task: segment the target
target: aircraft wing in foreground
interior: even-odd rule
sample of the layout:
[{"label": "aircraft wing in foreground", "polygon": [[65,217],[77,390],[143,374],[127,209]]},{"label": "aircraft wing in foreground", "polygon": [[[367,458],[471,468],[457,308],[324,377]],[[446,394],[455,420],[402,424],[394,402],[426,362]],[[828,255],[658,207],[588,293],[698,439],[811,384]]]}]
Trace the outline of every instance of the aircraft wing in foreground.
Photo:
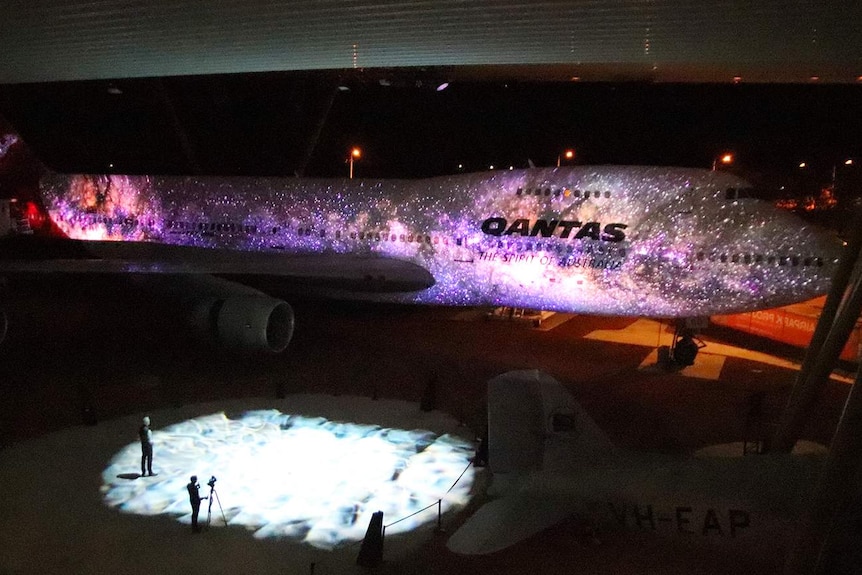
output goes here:
[{"label": "aircraft wing in foreground", "polygon": [[449,550],[463,554],[490,554],[526,539],[568,518],[577,518],[597,530],[640,530],[700,544],[737,547],[752,553],[781,552],[791,537],[806,494],[812,489],[825,454],[813,455],[768,454],[733,457],[696,456],[688,459],[658,454],[628,452],[615,447],[562,385],[547,374],[535,370],[509,372],[488,381],[488,465],[494,476],[487,495],[494,499],[479,509],[448,541]]}]

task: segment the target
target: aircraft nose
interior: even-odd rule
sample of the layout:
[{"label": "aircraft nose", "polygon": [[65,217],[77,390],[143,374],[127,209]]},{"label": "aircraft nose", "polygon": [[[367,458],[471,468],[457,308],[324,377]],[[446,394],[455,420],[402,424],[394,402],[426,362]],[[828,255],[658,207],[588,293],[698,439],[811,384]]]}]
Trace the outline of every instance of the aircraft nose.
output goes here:
[{"label": "aircraft nose", "polygon": [[828,290],[842,254],[845,248],[845,243],[833,232],[821,229],[811,229],[805,251],[812,256],[817,268],[816,277],[812,279],[810,289],[819,294],[825,294]]},{"label": "aircraft nose", "polygon": [[788,301],[800,301],[827,294],[843,248],[843,243],[834,232],[806,222],[794,215],[783,210],[775,210],[766,225],[769,229],[762,232],[772,237],[769,248],[774,255],[774,262],[778,268],[769,267],[776,273],[775,293],[782,293]]}]

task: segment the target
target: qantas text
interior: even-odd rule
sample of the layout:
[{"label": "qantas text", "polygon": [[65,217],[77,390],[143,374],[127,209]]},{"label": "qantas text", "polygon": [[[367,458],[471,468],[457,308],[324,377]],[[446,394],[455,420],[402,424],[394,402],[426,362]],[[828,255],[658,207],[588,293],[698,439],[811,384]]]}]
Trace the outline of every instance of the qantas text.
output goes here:
[{"label": "qantas text", "polygon": [[604,226],[599,222],[584,222],[568,220],[549,220],[539,219],[532,221],[528,219],[516,219],[510,223],[505,217],[493,217],[483,220],[481,228],[485,234],[496,236],[511,235],[518,235],[526,237],[552,237],[580,239],[586,238],[610,242],[621,242],[626,239],[624,230],[629,226],[621,223],[611,223]]}]

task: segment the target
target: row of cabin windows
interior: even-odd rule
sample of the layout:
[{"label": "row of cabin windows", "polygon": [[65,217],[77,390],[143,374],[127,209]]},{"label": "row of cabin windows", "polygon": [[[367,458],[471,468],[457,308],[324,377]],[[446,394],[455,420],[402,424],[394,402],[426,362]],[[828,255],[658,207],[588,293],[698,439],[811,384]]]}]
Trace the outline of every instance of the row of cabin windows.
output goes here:
[{"label": "row of cabin windows", "polygon": [[516,191],[516,195],[521,196],[542,196],[549,197],[551,196],[558,197],[562,196],[567,197],[572,196],[579,199],[583,193],[583,199],[589,199],[590,197],[599,198],[603,196],[606,198],[611,198],[611,191],[602,191],[575,190],[571,190],[567,188],[554,189],[550,188],[522,188],[518,187]]},{"label": "row of cabin windows", "polygon": [[[486,248],[494,247],[505,249],[512,249],[519,252],[526,251],[541,251],[572,254],[576,251],[584,254],[615,255],[619,257],[625,257],[627,249],[608,246],[597,243],[590,243],[580,246],[577,250],[571,245],[565,245],[559,242],[528,242],[513,240],[506,240],[491,241],[485,240]],[[431,245],[443,244],[448,246],[450,238],[443,236],[435,236],[420,234],[393,234],[386,232],[343,232],[337,229],[333,237],[338,240],[347,239],[364,241],[389,242],[423,243]],[[296,233],[300,236],[309,237],[313,235],[326,238],[326,230],[313,230],[309,228],[298,228]],[[464,245],[463,238],[454,238],[454,243],[459,246]],[[276,233],[275,227],[272,233]]]},{"label": "row of cabin windows", "polygon": [[[801,265],[806,267],[810,266],[823,267],[823,260],[819,257],[781,256],[744,253],[729,254],[711,254],[701,251],[696,254],[696,260],[701,261],[719,261],[723,263],[728,263],[749,265],[766,263],[772,265],[797,267]],[[440,241],[440,237],[420,234],[396,234],[373,232],[356,232],[344,233],[339,230],[335,232],[336,240],[349,237],[351,240],[416,242],[437,245]],[[517,252],[528,251],[544,251],[570,254],[575,251],[573,245],[564,245],[558,242],[537,242],[505,241],[499,240],[496,248],[514,248]],[[588,244],[585,250],[578,250],[584,253],[603,254],[606,250],[609,255],[614,255],[618,257],[625,257],[626,252],[625,248],[613,248],[605,246]],[[312,235],[313,230],[309,228],[298,228],[297,234],[307,236]],[[457,238],[455,243],[462,246],[462,238]],[[319,231],[320,237],[325,237],[325,230]],[[444,238],[443,242],[448,245],[448,238]],[[275,227],[273,233],[277,232]]]},{"label": "row of cabin windows", "polygon": [[797,267],[801,265],[823,267],[823,260],[819,257],[810,257],[802,258],[798,256],[774,256],[776,255],[765,256],[761,254],[732,254],[708,255],[702,251],[697,254],[697,261],[703,261],[707,259],[714,261],[717,259],[722,263],[747,264],[745,265],[766,263],[772,265]]},{"label": "row of cabin windows", "polygon": [[[592,191],[586,190],[582,191],[577,189],[572,190],[567,188],[554,189],[550,188],[519,188],[515,191],[517,196],[530,196],[559,197],[562,195],[566,197],[572,196],[579,199],[582,195],[584,199],[605,197],[603,198],[611,198],[611,191]],[[737,199],[755,198],[759,197],[754,188],[735,188],[731,187],[726,189],[725,194],[725,199]]]},{"label": "row of cabin windows", "polygon": [[[343,232],[338,229],[335,233],[335,239],[344,239],[348,238],[352,240],[376,241],[375,242],[385,241],[417,242],[415,243],[438,244],[440,241],[440,237],[420,234],[393,234],[386,232]],[[443,243],[448,243],[445,239]]]},{"label": "row of cabin windows", "polygon": [[[390,241],[413,242],[431,244],[438,244],[440,241],[440,237],[421,234],[394,234],[387,232],[343,232],[337,229],[333,237],[337,240],[345,239],[384,242]],[[297,228],[297,235],[304,237],[317,236],[323,238],[327,237],[326,230],[315,230],[311,228]],[[273,234],[277,234],[280,228],[272,228]],[[448,240],[444,238],[443,242],[448,244]]]}]

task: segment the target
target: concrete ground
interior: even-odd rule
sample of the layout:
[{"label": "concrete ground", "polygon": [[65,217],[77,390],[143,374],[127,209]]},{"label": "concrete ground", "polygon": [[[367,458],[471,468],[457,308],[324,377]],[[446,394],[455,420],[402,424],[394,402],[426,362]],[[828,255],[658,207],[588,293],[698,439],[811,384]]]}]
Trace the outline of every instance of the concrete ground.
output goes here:
[{"label": "concrete ground", "polygon": [[[295,300],[297,326],[294,340],[284,355],[265,357],[240,357],[190,344],[178,320],[147,298],[128,291],[121,280],[71,282],[57,279],[13,284],[5,302],[10,312],[10,341],[0,349],[0,459],[67,433],[101,435],[118,421],[165,409],[190,409],[203,402],[285,397],[305,393],[428,402],[479,435],[484,425],[484,384],[490,377],[511,369],[540,368],[562,381],[618,446],[682,454],[708,445],[753,439],[768,433],[779,415],[795,376],[793,351],[760,341],[755,351],[788,360],[791,364],[757,362],[744,354],[723,356],[713,378],[648,368],[653,347],[626,340],[626,330],[657,329],[657,341],[668,327],[636,325],[636,319],[571,316],[542,329],[500,321],[487,321],[467,310],[382,306]],[[408,552],[385,560],[379,571],[387,573],[609,573],[725,573],[737,570],[768,573],[779,568],[774,559],[728,556],[639,533],[605,534],[598,543],[573,521],[492,556],[465,558],[445,551],[445,535],[428,534]],[[848,391],[847,383],[833,379],[823,393],[805,431],[806,438],[828,444]],[[61,520],[63,503],[33,506],[43,524]],[[256,543],[239,539],[224,547],[232,556],[250,553]],[[728,333],[719,330],[720,342],[707,331],[705,339],[716,348],[752,340],[727,341]],[[748,414],[755,397],[762,402],[762,417],[752,422]],[[211,566],[186,563],[182,572],[214,573]],[[453,530],[472,510],[448,519],[447,531]],[[1,564],[1,573],[36,572]],[[63,572],[90,573],[85,562]],[[151,521],[141,521],[130,529],[152,529]],[[31,481],[43,480],[37,468],[31,467]],[[48,481],[61,482],[63,477],[49,470]],[[316,574],[327,573],[324,560],[317,565]],[[10,522],[10,514],[2,513],[0,523]]]}]

